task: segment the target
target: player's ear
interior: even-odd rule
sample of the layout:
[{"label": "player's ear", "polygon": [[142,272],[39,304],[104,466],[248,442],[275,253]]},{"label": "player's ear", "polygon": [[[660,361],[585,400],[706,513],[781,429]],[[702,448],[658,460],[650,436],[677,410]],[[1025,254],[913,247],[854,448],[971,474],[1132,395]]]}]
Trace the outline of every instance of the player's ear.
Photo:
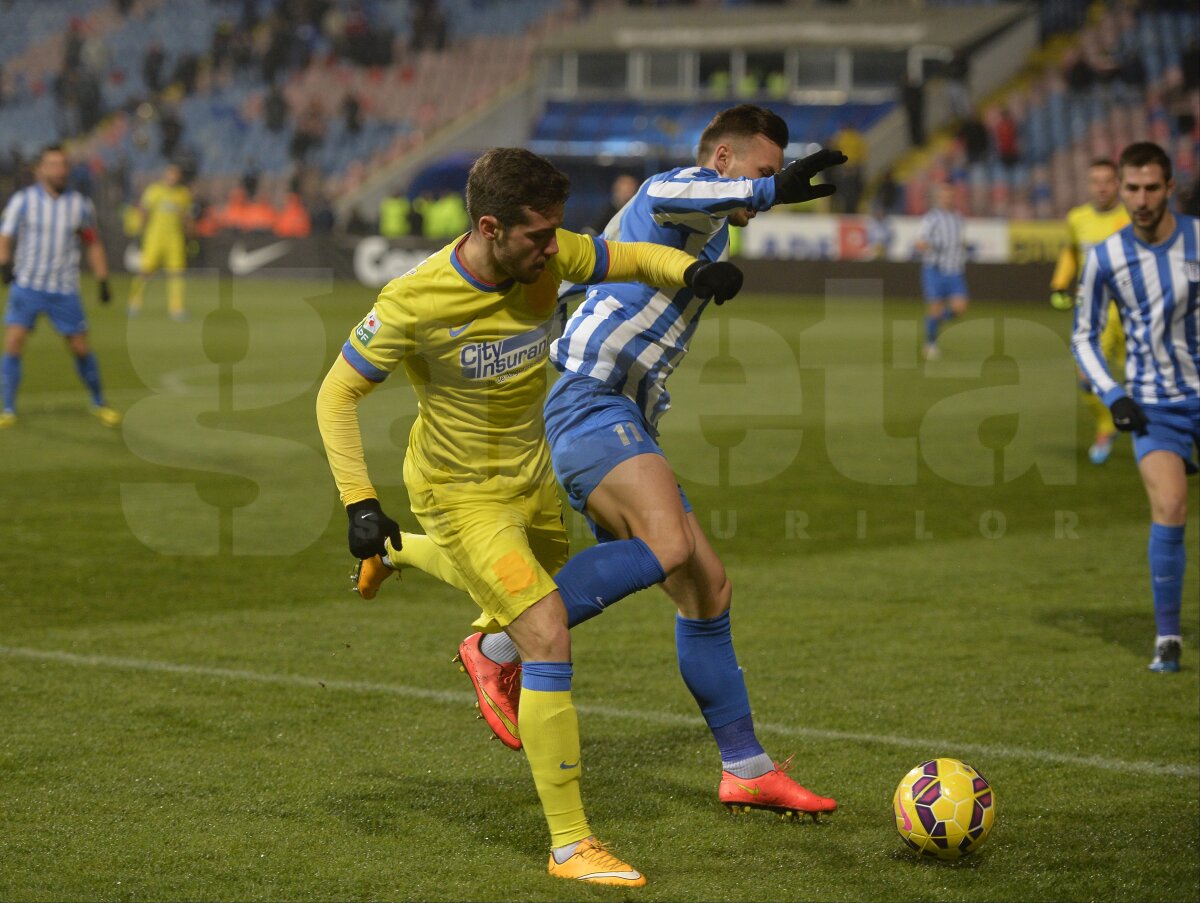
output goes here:
[{"label": "player's ear", "polygon": [[714,151],[714,167],[720,176],[724,176],[729,169],[732,159],[733,154],[730,145],[726,143],[719,143]]},{"label": "player's ear", "polygon": [[480,217],[476,229],[484,238],[495,241],[501,228],[497,217],[490,215],[484,215]]}]

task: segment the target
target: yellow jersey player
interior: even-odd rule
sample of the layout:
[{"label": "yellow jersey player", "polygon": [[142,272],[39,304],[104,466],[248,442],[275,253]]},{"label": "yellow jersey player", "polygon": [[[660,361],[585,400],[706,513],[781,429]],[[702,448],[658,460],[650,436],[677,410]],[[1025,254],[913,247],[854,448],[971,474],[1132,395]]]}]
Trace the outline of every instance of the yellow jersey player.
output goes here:
[{"label": "yellow jersey player", "polygon": [[[1089,202],[1071,209],[1066,217],[1070,240],[1060,255],[1051,283],[1051,304],[1060,309],[1073,309],[1076,301],[1071,290],[1077,280],[1089,250],[1130,223],[1124,206],[1119,202],[1117,169],[1110,159],[1094,159],[1088,170],[1088,186]],[[1105,463],[1110,456],[1117,431],[1109,409],[1094,392],[1091,382],[1080,372],[1080,387],[1095,418],[1096,430],[1094,440],[1088,451],[1089,461],[1098,465]],[[1120,373],[1124,363],[1124,335],[1115,301],[1110,301],[1110,309],[1100,342],[1111,373]]]},{"label": "yellow jersey player", "polygon": [[130,316],[140,313],[147,281],[160,268],[166,275],[169,317],[178,321],[185,318],[183,273],[186,267],[186,242],[192,228],[192,194],[183,183],[180,166],[172,164],[166,167],[161,181],[150,184],[143,193],[139,206],[143,218],[140,275],[134,279],[128,303]]},{"label": "yellow jersey player", "polygon": [[[329,462],[348,517],[350,552],[376,566],[400,550],[400,527],[383,512],[367,472],[357,416],[357,402],[401,365],[417,393],[419,407],[402,468],[411,508],[427,535],[433,552],[483,611],[475,626],[486,632],[505,631],[521,656],[520,737],[553,839],[548,872],[559,877],[609,885],[642,886],[646,878],[595,840],[584,814],[580,790],[581,757],[577,718],[571,697],[572,664],[564,598],[591,594],[600,575],[588,549],[567,562],[568,544],[543,419],[549,348],[563,321],[557,294],[561,282],[641,281],[667,288],[685,286],[720,303],[741,289],[741,272],[729,262],[704,263],[679,250],[646,243],[609,242],[560,229],[569,181],[546,160],[520,148],[498,148],[485,153],[470,170],[466,198],[472,230],[383,288],[374,307],[349,336],[318,393],[317,417]],[[661,580],[661,569],[628,568],[626,594]],[[480,697],[484,715],[497,716]],[[652,560],[648,549],[633,549]]]}]

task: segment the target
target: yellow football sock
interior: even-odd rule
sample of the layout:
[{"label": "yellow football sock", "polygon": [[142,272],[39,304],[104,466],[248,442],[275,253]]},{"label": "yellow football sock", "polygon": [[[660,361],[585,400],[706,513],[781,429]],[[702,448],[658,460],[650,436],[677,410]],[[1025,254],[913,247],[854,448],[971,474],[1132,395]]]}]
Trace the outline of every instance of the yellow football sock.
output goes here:
[{"label": "yellow football sock", "polygon": [[129,308],[136,311],[141,309],[143,301],[143,296],[148,280],[148,276],[136,276],[132,281],[127,303]]},{"label": "yellow football sock", "polygon": [[396,568],[415,567],[448,584],[465,592],[470,592],[458,570],[429,537],[423,534],[401,533],[402,548],[396,552],[389,540],[385,542],[389,560]]},{"label": "yellow football sock", "polygon": [[181,316],[184,312],[184,278],[179,275],[168,275],[166,281],[168,305],[168,313],[173,316]]},{"label": "yellow football sock", "polygon": [[569,691],[532,691],[527,684],[522,689],[519,710],[521,738],[552,837],[552,847],[560,847],[586,838],[592,834],[583,810],[580,781],[581,763],[577,714]]}]

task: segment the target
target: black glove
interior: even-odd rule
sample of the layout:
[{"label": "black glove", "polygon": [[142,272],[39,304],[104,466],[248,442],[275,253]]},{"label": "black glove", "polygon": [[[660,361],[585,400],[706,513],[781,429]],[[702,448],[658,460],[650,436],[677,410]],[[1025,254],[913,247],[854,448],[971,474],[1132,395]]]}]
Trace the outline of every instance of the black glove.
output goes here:
[{"label": "black glove", "polygon": [[689,266],[684,273],[685,284],[698,297],[706,299],[712,297],[717,305],[737,295],[743,284],[743,275],[740,269],[733,264],[725,261],[711,262],[697,261]]},{"label": "black glove", "polygon": [[111,301],[112,297],[111,291],[107,280],[99,280],[99,299],[101,304],[107,304]]},{"label": "black glove", "polygon": [[400,546],[400,528],[396,522],[383,513],[379,502],[375,497],[350,504],[346,509],[349,521],[348,540],[350,552],[357,558],[366,559],[376,555],[384,555],[386,551],[384,544],[385,538],[390,538],[395,546]]},{"label": "black glove", "polygon": [[14,279],[14,270],[12,261],[4,264],[0,264],[0,280],[2,280],[3,284],[8,285],[12,283]]},{"label": "black glove", "polygon": [[840,151],[829,149],[822,149],[811,155],[791,163],[774,176],[776,192],[775,204],[787,204],[803,202],[829,196],[835,193],[835,186],[828,184],[811,185],[811,179],[827,168],[845,163],[848,158]]},{"label": "black glove", "polygon": [[1110,406],[1114,424],[1118,430],[1126,432],[1133,432],[1139,435],[1146,435],[1149,420],[1139,405],[1132,399],[1127,396],[1120,396]]}]

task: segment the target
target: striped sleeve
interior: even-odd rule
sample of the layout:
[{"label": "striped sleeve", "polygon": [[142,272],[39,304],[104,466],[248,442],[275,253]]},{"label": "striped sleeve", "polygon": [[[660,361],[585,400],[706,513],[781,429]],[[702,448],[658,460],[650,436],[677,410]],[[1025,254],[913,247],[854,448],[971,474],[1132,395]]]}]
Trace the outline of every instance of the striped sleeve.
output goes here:
[{"label": "striped sleeve", "polygon": [[0,218],[0,234],[11,238],[16,234],[24,207],[25,200],[23,192],[17,192],[11,197]]},{"label": "striped sleeve", "polygon": [[1125,394],[1124,388],[1115,381],[1107,366],[1101,344],[1101,337],[1106,323],[1108,310],[1107,271],[1107,255],[1105,245],[1101,244],[1089,250],[1078,289],[1072,343],[1072,352],[1083,372],[1105,404],[1109,405],[1115,400]]},{"label": "striped sleeve", "polygon": [[649,183],[646,187],[646,194],[655,211],[668,214],[681,214],[698,213],[720,217],[741,209],[758,211],[767,209],[775,203],[775,183],[773,177],[754,179],[726,179],[709,170],[700,168],[684,169],[669,178]]}]

